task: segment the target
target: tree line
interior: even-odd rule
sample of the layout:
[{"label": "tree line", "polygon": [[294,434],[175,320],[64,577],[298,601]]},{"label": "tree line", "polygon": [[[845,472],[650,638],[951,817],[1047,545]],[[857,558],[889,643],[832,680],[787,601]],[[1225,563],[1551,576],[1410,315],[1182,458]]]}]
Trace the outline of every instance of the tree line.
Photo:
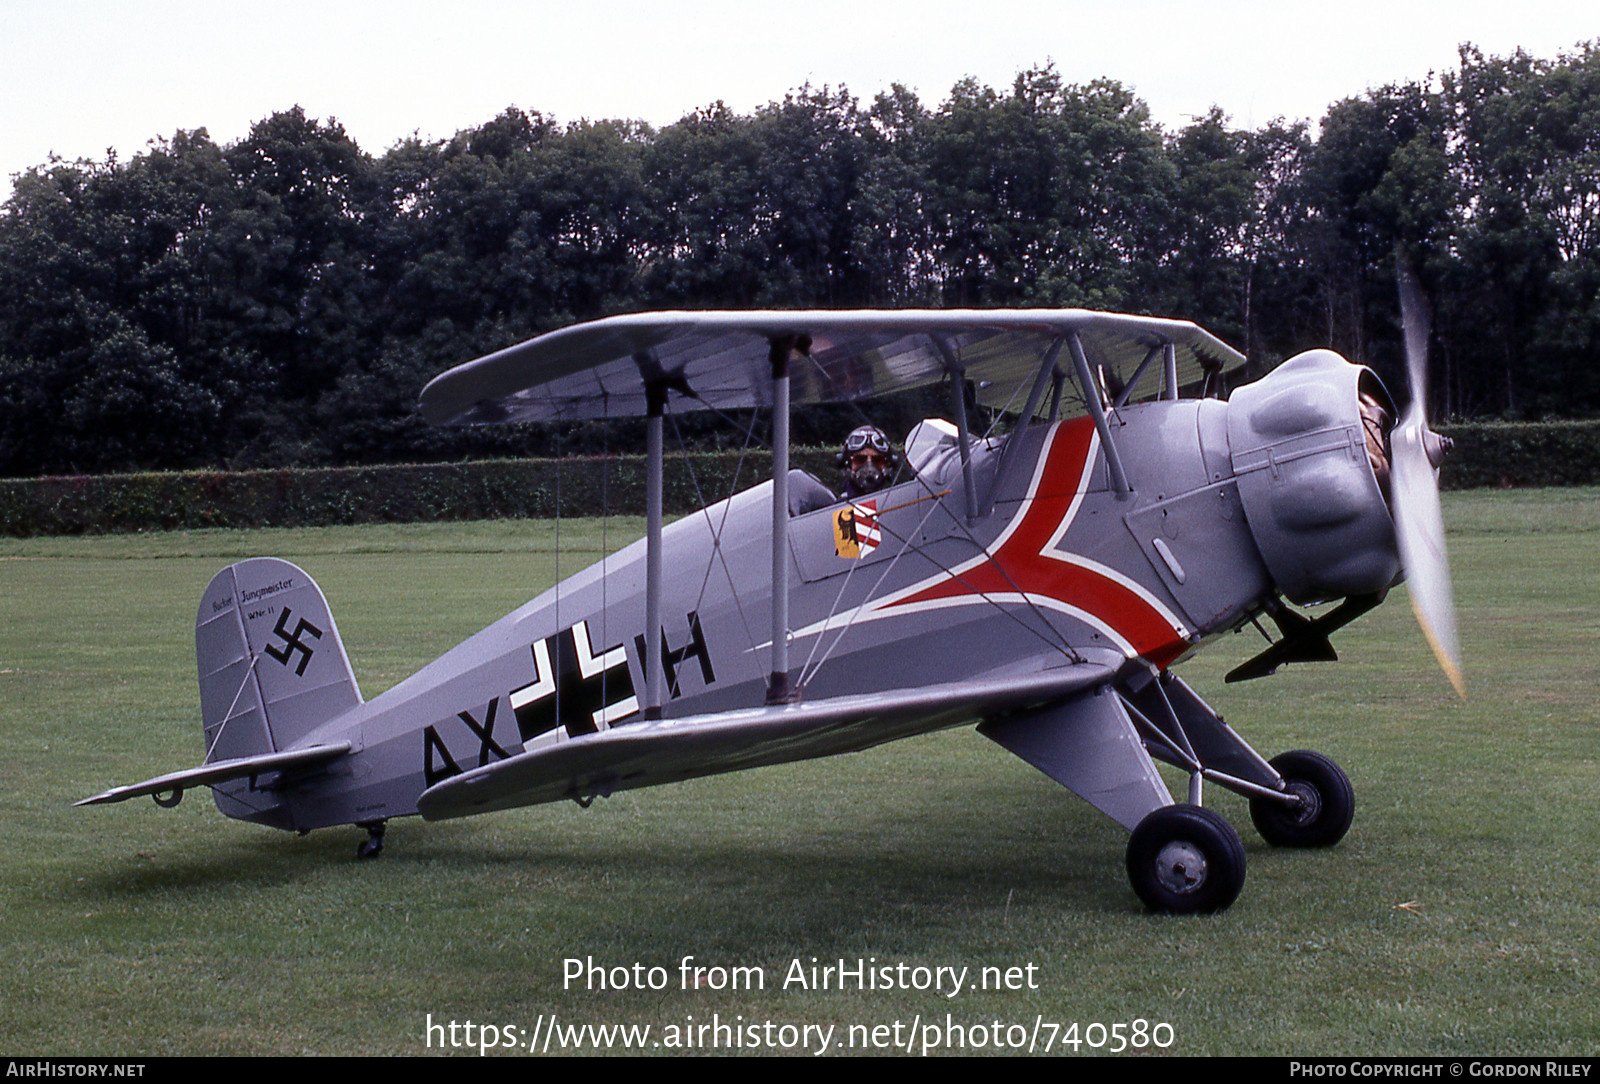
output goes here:
[{"label": "tree line", "polygon": [[[637,121],[557,122],[517,107],[448,140],[405,139],[374,158],[337,124],[291,109],[262,119],[238,142],[218,146],[202,128],[159,139],[129,160],[50,162],[21,175],[0,212],[0,476],[158,468],[358,464],[589,449],[595,439],[549,428],[432,432],[414,411],[420,386],[446,367],[579,319],[660,308],[1078,306],[1191,318],[1247,352],[1254,377],[1301,349],[1327,345],[1375,368],[1403,396],[1394,278],[1397,250],[1415,266],[1432,300],[1435,418],[1583,416],[1600,410],[1600,50],[1593,43],[1551,60],[1462,49],[1455,70],[1333,103],[1316,126],[1280,120],[1242,131],[1218,110],[1165,132],[1130,89],[1110,79],[1070,86],[1049,66],[1022,72],[1004,92],[965,79],[934,107],[898,85],[865,104],[843,90],[806,87],[745,115],[716,104],[658,130]],[[810,423],[827,440],[833,419]]]}]

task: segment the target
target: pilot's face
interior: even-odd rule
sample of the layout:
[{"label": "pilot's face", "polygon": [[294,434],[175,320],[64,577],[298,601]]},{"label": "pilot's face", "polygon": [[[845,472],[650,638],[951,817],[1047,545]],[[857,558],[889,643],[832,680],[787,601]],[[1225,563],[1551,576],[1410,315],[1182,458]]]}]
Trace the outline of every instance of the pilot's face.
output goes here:
[{"label": "pilot's face", "polygon": [[889,469],[890,464],[887,456],[872,449],[865,449],[852,454],[848,462],[848,468],[853,472],[859,472],[870,469],[886,473]]}]

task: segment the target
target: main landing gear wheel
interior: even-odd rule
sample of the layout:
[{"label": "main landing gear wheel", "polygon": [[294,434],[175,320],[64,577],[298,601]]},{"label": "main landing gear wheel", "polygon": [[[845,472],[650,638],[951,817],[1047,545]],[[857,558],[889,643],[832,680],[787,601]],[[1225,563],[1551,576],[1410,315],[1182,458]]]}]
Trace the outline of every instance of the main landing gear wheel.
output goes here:
[{"label": "main landing gear wheel", "polygon": [[1299,806],[1290,806],[1265,798],[1251,798],[1250,805],[1252,821],[1263,839],[1275,846],[1302,847],[1324,847],[1339,843],[1351,826],[1354,809],[1353,789],[1348,778],[1333,760],[1316,752],[1300,750],[1281,754],[1269,763],[1284,779],[1288,791],[1300,798]]},{"label": "main landing gear wheel", "polygon": [[1153,911],[1176,913],[1212,912],[1227,908],[1242,890],[1246,869],[1245,852],[1237,832],[1218,814],[1198,806],[1180,804],[1159,808],[1142,819],[1133,832],[1126,851],[1129,877],[1137,896]]}]

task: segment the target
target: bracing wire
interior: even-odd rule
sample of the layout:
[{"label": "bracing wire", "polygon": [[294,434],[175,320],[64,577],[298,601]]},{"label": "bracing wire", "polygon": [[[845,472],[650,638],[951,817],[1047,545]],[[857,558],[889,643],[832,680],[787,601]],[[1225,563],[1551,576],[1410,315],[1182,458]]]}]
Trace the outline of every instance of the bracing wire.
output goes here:
[{"label": "bracing wire", "polygon": [[[915,551],[939,569],[950,575],[1030,633],[1052,648],[1060,651],[1074,662],[1083,661],[1064,636],[1020,587],[1003,567],[996,564],[997,569],[1013,587],[1024,604],[1036,617],[1043,628],[1054,636],[1048,636],[1038,628],[1031,626],[1009,608],[975,588],[960,576],[918,547],[910,545],[908,539],[895,537],[902,542],[902,548],[890,562],[869,593],[868,598],[878,589],[903,554],[908,551]],[[856,622],[853,615],[840,630],[820,659],[816,661],[816,653],[824,638],[823,634],[819,633],[805,664],[802,668],[802,674],[798,683],[802,687],[815,676]],[[980,543],[960,517],[953,517],[956,527],[980,552],[987,553],[987,549]],[[846,578],[825,620],[830,622],[837,613],[837,609],[855,569],[853,566],[846,574]],[[868,424],[876,424],[862,409],[857,399],[848,399],[851,408]],[[919,532],[932,514],[941,505],[934,503],[917,526]],[[933,496],[931,486],[918,475],[913,474],[929,495]],[[1020,383],[1001,413],[1010,407],[1022,389]],[[898,483],[901,471],[909,465],[902,457],[902,463],[891,486]],[[880,530],[888,531],[880,519],[879,524]],[[991,424],[989,432],[995,427]],[[983,439],[989,439],[987,433]]]},{"label": "bracing wire", "polygon": [[[608,564],[610,554],[608,541],[609,513],[609,484],[610,470],[609,439],[610,425],[602,426],[602,454],[600,462],[601,478],[601,576],[600,580],[601,598],[601,639],[603,651],[610,642],[608,589],[609,585]],[[601,704],[610,703],[608,684],[609,672],[602,667],[601,676]],[[640,657],[641,668],[645,665],[645,657]]]},{"label": "bracing wire", "polygon": [[[824,620],[823,629],[817,634],[810,653],[801,669],[798,684],[802,689],[827,661],[854,623],[853,617],[843,626],[821,659],[812,664],[825,637],[827,623],[837,614],[839,605],[858,567],[859,562],[848,569],[838,592]],[[918,547],[910,546],[907,539],[895,534],[895,538],[902,543],[901,549],[892,557],[866,595],[870,600],[905,553]],[[931,516],[940,506],[936,503],[938,495],[932,494],[931,489],[919,478],[919,482],[929,489],[930,501],[929,507],[917,524],[913,536],[921,531]],[[894,533],[882,523],[881,518],[878,522],[880,530]]]},{"label": "bracing wire", "polygon": [[[713,554],[708,561],[694,608],[697,612],[707,591],[713,569],[720,562],[751,650],[755,650],[755,638],[722,547],[722,536],[731,507],[724,502],[721,522],[711,523],[710,508],[690,459],[675,416],[668,407],[668,415],[672,420],[674,436],[685,455],[685,463],[696,497],[711,533]],[[753,411],[730,484],[730,497],[737,492],[738,482],[754,436],[757,418]]]},{"label": "bracing wire", "polygon": [[1025,383],[1019,382],[1013,391],[1010,397],[1001,409],[995,413],[988,428],[980,440],[986,442],[992,437],[1001,420],[1012,407],[1021,393]]},{"label": "bracing wire", "polygon": [[[555,426],[556,457],[555,477],[554,556],[555,573],[554,604],[554,629],[562,630],[561,607],[561,590],[563,582],[561,574],[561,526],[563,498],[562,493],[564,446],[563,432],[561,426]],[[562,695],[561,682],[552,674],[555,719],[562,719]],[[565,732],[565,727],[556,726],[557,741]],[[559,661],[551,659],[552,668],[559,669]]]},{"label": "bracing wire", "polygon": [[[1022,620],[1020,616],[933,557],[920,547],[909,544],[909,540],[891,531],[879,520],[879,529],[891,534],[902,543],[902,548],[891,560],[867,595],[869,600],[905,553],[914,552],[967,588],[1031,635],[1074,662],[1082,662],[1082,658],[1003,567],[997,564],[996,568],[1016,590],[1020,599],[1039,620],[1043,628],[1054,635],[1054,640],[1042,631]],[[818,635],[799,682],[802,687],[817,674],[856,623],[856,616],[862,611],[859,605],[836,635],[823,656],[812,665],[812,660],[825,635],[826,623]],[[920,532],[933,512],[943,506],[933,502],[918,524],[914,534]],[[985,550],[957,518],[957,525],[979,551]],[[834,618],[844,587],[840,592],[826,620]],[[933,494],[931,488],[919,476],[918,480],[935,499],[945,494]],[[854,572],[853,567],[847,576]]]},{"label": "bracing wire", "polygon": [[208,746],[202,763],[209,763],[216,746],[228,724],[235,718],[234,709],[253,675],[258,661],[258,656],[251,652],[247,643],[246,650],[250,657],[250,661],[228,708],[219,724],[215,735]]}]

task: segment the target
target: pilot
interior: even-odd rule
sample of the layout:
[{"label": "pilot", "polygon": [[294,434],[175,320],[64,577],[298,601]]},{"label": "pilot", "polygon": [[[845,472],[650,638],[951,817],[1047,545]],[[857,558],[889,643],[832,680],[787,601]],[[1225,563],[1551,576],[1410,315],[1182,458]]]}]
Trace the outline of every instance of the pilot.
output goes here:
[{"label": "pilot", "polygon": [[848,500],[885,488],[891,482],[898,460],[885,433],[874,425],[863,425],[853,430],[846,438],[836,460],[843,482],[843,496]]}]

